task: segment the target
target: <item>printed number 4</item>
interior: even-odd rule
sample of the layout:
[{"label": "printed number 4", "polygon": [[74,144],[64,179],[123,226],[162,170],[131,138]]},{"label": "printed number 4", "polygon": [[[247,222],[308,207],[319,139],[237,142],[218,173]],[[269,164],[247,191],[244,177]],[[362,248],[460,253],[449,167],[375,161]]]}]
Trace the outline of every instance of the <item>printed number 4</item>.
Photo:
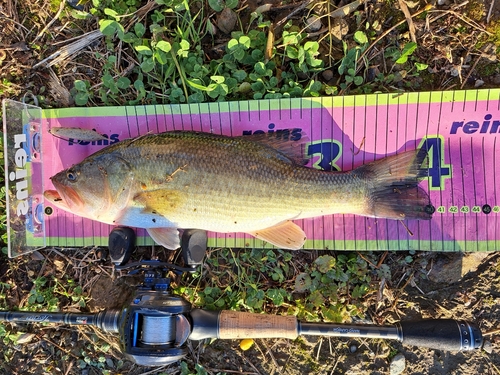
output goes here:
[{"label": "printed number 4", "polygon": [[431,190],[440,190],[444,189],[446,178],[451,178],[452,170],[451,165],[445,163],[444,141],[442,136],[434,136],[423,138],[419,147],[422,152],[427,152],[429,161],[428,170],[429,186]]}]

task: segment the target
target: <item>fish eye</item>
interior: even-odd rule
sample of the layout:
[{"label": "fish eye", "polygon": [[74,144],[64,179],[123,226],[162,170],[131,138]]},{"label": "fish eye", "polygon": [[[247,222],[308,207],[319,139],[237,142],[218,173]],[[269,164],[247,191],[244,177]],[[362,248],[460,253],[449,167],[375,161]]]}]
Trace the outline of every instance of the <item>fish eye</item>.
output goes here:
[{"label": "fish eye", "polygon": [[66,176],[69,181],[74,182],[77,180],[77,173],[71,170],[69,170],[66,175]]}]

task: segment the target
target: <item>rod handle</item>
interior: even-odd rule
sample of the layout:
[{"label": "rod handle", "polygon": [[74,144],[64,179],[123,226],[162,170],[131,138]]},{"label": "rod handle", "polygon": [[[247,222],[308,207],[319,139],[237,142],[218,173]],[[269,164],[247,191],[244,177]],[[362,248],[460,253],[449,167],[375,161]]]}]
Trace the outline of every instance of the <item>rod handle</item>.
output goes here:
[{"label": "rod handle", "polygon": [[286,316],[259,314],[245,312],[231,311],[225,310],[221,312],[219,319],[219,338],[224,339],[264,338],[279,338],[296,339],[298,336],[298,328],[296,316]]},{"label": "rod handle", "polygon": [[292,316],[285,316],[261,314],[225,310],[221,311],[210,311],[198,309],[193,309],[190,314],[192,322],[192,331],[189,338],[193,340],[200,340],[206,338],[235,339],[254,338],[279,338],[296,339],[298,336],[298,325],[296,317]]},{"label": "rod handle", "polygon": [[399,323],[400,334],[402,343],[411,346],[424,347],[446,351],[465,351],[477,349],[482,347],[483,339],[482,334],[478,326],[474,323],[462,320],[444,319],[428,319],[430,320],[404,321]]}]

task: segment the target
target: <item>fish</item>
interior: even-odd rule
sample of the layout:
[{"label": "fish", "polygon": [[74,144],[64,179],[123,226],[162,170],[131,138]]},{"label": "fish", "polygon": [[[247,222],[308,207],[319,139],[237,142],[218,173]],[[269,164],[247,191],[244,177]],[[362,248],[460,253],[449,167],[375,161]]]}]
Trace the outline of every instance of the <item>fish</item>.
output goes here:
[{"label": "fish", "polygon": [[65,139],[73,139],[81,141],[95,141],[105,140],[109,139],[94,130],[88,129],[79,128],[63,127],[53,127],[49,129],[49,133],[58,138]]},{"label": "fish", "polygon": [[172,131],[156,134],[149,134],[125,140],[106,147],[50,178],[55,189],[44,191],[45,198],[56,207],[80,216],[108,224],[145,228],[155,241],[169,249],[176,249],[180,246],[179,229],[200,229],[215,232],[244,232],[281,248],[295,250],[302,248],[306,239],[305,233],[293,220],[336,214],[352,214],[376,218],[429,220],[432,216],[429,195],[418,183],[428,175],[427,154],[424,150],[412,150],[386,157],[344,172],[328,171],[307,167],[304,163],[303,143],[289,139],[283,134],[263,134],[232,137],[201,132]]}]

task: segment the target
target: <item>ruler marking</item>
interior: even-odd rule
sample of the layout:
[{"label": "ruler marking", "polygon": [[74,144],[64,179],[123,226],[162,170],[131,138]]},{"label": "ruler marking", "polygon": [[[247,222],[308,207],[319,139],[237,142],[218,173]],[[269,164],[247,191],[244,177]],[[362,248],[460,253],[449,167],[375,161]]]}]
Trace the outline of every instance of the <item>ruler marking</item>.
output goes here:
[{"label": "ruler marking", "polygon": [[[467,214],[463,212],[464,222],[464,235],[465,251],[467,251]],[[466,202],[465,189],[464,190],[465,185],[464,172],[462,168],[461,178],[462,180],[462,186],[463,206],[466,206]],[[463,166],[463,154],[462,143],[462,139],[460,136],[459,138],[460,161],[460,165]],[[461,208],[459,208],[459,212],[461,212]]]},{"label": "ruler marking", "polygon": [[[455,215],[449,215],[450,211],[448,211],[448,215],[451,219],[452,223],[453,238],[452,243],[453,241],[453,250],[456,251],[457,242],[456,241],[456,234],[455,219]],[[451,190],[451,205],[450,207],[454,205],[454,191],[453,187],[454,183],[454,178],[450,178]],[[448,143],[447,141],[448,147],[448,151],[450,163],[453,159],[451,157],[451,153],[450,138],[448,138]]]},{"label": "ruler marking", "polygon": [[[474,157],[473,140],[471,136],[470,141],[471,155],[471,159],[473,162],[471,163],[472,171],[474,195],[474,199],[473,206],[477,206],[477,199],[476,180],[475,159]],[[480,237],[478,227],[478,217],[476,212],[475,216],[476,236],[476,240],[474,245],[472,245],[476,248],[475,251],[478,251],[479,247],[479,243]],[[470,207],[469,212],[469,213],[474,214],[474,213]]]}]

